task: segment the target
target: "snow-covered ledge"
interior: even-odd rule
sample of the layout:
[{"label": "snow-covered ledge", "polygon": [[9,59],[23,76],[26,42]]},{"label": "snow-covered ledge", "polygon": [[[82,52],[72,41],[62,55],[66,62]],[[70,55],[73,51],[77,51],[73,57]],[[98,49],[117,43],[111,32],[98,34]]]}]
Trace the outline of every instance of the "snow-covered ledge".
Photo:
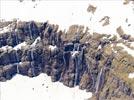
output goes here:
[{"label": "snow-covered ledge", "polygon": [[25,41],[17,45],[12,49],[16,50],[21,49],[21,48],[26,46],[27,45]]}]

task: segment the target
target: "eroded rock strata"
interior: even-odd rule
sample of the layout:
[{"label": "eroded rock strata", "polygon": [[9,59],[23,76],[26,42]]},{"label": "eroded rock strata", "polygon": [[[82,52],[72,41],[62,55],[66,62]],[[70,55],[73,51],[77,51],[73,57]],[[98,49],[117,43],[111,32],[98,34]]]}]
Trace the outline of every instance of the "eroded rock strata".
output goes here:
[{"label": "eroded rock strata", "polygon": [[[72,25],[67,32],[58,30],[59,25],[52,25],[47,22],[43,23],[38,23],[33,21],[29,22],[19,22],[15,21],[13,22],[7,22],[4,24],[0,22],[1,28],[7,27],[8,31],[2,30],[0,34],[0,81],[3,82],[9,80],[17,74],[19,74],[31,77],[35,77],[42,73],[46,73],[49,77],[50,75],[53,82],[60,81],[65,85],[69,87],[73,87],[78,85],[80,89],[84,90],[85,88],[87,92],[92,92],[93,96],[90,100],[134,100],[134,80],[127,77],[130,72],[134,72],[134,60],[133,56],[124,51],[122,47],[116,45],[122,41],[126,41],[126,37],[125,40],[121,38],[120,40],[115,36],[104,34],[100,34],[96,33],[90,34],[87,27],[84,31],[84,26]],[[128,42],[134,42],[132,40]]]}]

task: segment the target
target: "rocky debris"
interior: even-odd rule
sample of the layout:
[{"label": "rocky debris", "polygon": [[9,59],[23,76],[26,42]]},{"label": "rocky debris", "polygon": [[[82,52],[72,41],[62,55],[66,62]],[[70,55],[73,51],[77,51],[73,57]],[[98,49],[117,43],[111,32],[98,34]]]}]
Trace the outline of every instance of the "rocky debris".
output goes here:
[{"label": "rocky debris", "polygon": [[106,25],[110,24],[110,17],[109,16],[105,16],[98,22],[105,22],[101,25],[103,26],[107,26]]},{"label": "rocky debris", "polygon": [[92,13],[93,14],[94,14],[97,8],[97,7],[94,6],[90,4],[89,5],[87,9],[87,11]]},{"label": "rocky debris", "polygon": [[124,0],[123,4],[125,4],[123,5],[129,4],[130,0]]},{"label": "rocky debris", "polygon": [[125,34],[125,33],[120,25],[116,30],[120,37],[123,37],[121,36]]},{"label": "rocky debris", "polygon": [[130,3],[130,2],[134,2],[134,0],[124,0],[123,4],[126,5]]},{"label": "rocky debris", "polygon": [[127,40],[131,42],[133,42],[134,40],[133,36],[132,38],[131,35],[126,34],[120,25],[116,30],[119,35],[123,40]]},{"label": "rocky debris", "polygon": [[118,40],[118,44],[120,41],[120,43],[124,43],[122,44],[124,45],[130,49],[134,50],[134,47],[131,45],[134,41],[134,37],[132,37],[132,36],[125,33],[121,26],[119,26],[116,30],[119,35],[121,39]]},{"label": "rocky debris", "polygon": [[128,18],[126,18],[125,22],[128,23]]},{"label": "rocky debris", "polygon": [[[84,31],[84,26],[74,25],[70,26],[68,32],[58,31],[58,25],[49,24],[49,22],[39,23],[32,21],[29,22],[14,22],[14,28],[11,32],[7,32],[0,34],[0,81],[4,82],[10,79],[17,74],[25,75],[26,76],[33,77],[37,76],[41,73],[45,73],[51,77],[52,82],[56,82],[58,81],[62,82],[65,86],[72,87],[79,86],[80,89],[84,90],[84,88],[87,92],[91,92],[95,95],[90,99],[95,100],[118,100],[116,99],[123,100],[129,100],[134,99],[133,93],[134,89],[133,81],[127,78],[129,73],[134,71],[134,58],[123,50],[123,48],[116,45],[116,44],[120,43],[116,36],[111,36],[106,34],[102,34],[96,33],[91,34],[87,31],[88,30]],[[26,42],[26,46],[16,49],[13,48],[24,42]],[[120,26],[117,30],[121,36],[124,34]],[[6,50],[1,48],[7,46]]]}]

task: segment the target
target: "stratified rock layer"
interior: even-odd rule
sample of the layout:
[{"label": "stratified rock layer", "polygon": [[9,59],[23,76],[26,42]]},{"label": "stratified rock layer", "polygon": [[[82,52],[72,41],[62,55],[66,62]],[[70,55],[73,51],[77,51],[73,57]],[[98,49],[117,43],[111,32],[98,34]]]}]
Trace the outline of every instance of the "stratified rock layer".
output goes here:
[{"label": "stratified rock layer", "polygon": [[[84,26],[72,25],[67,32],[58,31],[58,25],[52,25],[46,22],[44,23],[37,23],[32,21],[30,22],[9,22],[11,30],[7,32],[0,33],[0,81],[5,81],[10,79],[17,74],[25,75],[26,76],[33,77],[37,76],[41,73],[46,73],[49,77],[50,75],[53,82],[60,81],[65,85],[69,87],[73,87],[78,85],[80,89],[84,90],[85,88],[88,92],[92,92],[94,95],[91,100],[97,99],[96,100],[134,100],[134,86],[133,84],[134,80],[128,79],[128,75],[130,72],[134,72],[134,58],[130,55],[129,55],[116,45],[121,42],[114,36],[111,36],[106,34],[102,34],[94,33],[92,35],[88,33],[88,28],[84,32]],[[26,44],[20,48],[19,46],[20,44]],[[124,41],[126,40],[121,40]]]}]

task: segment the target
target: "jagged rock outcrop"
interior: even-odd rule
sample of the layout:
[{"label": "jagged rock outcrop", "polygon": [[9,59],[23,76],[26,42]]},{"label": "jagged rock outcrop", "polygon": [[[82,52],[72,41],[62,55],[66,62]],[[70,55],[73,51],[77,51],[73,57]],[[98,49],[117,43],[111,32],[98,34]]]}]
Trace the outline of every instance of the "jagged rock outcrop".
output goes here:
[{"label": "jagged rock outcrop", "polygon": [[[33,77],[37,76],[41,73],[46,73],[49,77],[50,75],[53,82],[60,81],[65,85],[69,87],[73,87],[79,85],[80,90],[86,89],[87,92],[93,92],[94,96],[93,96],[92,100],[96,99],[99,100],[134,100],[134,89],[133,80],[128,79],[126,75],[130,72],[134,71],[134,58],[126,53],[120,49],[117,50],[115,43],[119,43],[115,36],[111,37],[107,34],[103,34],[93,33],[93,35],[89,34],[87,30],[85,32],[83,26],[74,25],[69,28],[68,32],[58,31],[58,25],[52,25],[47,22],[43,23],[39,23],[32,21],[30,22],[13,22],[11,26],[11,31],[9,32],[0,33],[0,81],[5,81],[10,79],[17,74],[25,75],[26,76]],[[26,45],[21,46],[21,43]],[[114,47],[111,45],[115,45]]]}]

